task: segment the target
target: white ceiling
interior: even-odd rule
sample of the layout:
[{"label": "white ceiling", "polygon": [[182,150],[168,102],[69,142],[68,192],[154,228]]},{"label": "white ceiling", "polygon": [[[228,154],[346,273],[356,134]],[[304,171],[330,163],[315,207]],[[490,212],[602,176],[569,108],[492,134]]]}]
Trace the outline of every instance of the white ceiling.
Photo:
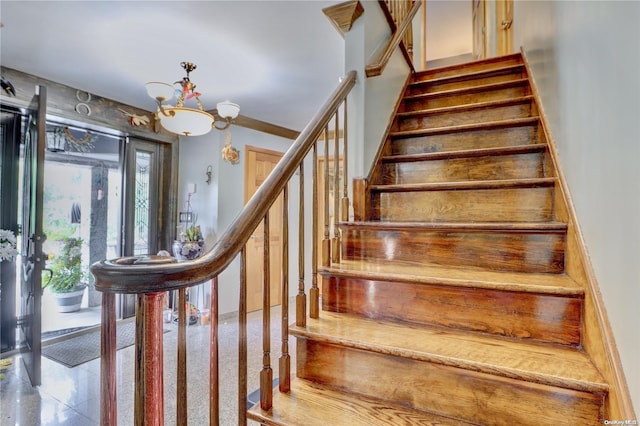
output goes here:
[{"label": "white ceiling", "polygon": [[179,63],[186,60],[198,65],[191,75],[206,109],[214,109],[217,102],[227,99],[241,105],[241,114],[300,131],[336,87],[344,69],[344,40],[322,12],[323,8],[340,2],[334,1],[2,1],[0,5],[0,62],[3,66],[19,70],[150,111],[155,109],[153,100],[147,96],[144,85],[147,81],[177,82],[185,74]]},{"label": "white ceiling", "polygon": [[[197,68],[191,75],[206,109],[213,109],[218,101],[228,100],[240,104],[242,115],[301,131],[336,86],[344,71],[344,40],[321,10],[326,7],[344,1],[310,0],[284,1],[269,0],[259,1],[24,1],[0,0],[0,61],[2,65],[150,111],[155,109],[154,101],[147,96],[144,83],[148,81],[176,82],[184,75],[180,62],[187,61],[197,64]],[[466,29],[451,24],[455,13],[447,13],[448,28],[457,29],[437,37],[439,49],[428,48],[430,58],[459,54],[461,43],[470,43],[470,17],[462,16]],[[471,2],[458,0],[439,1],[429,0],[430,27],[435,28],[444,21],[436,19],[443,9],[471,10]]]}]

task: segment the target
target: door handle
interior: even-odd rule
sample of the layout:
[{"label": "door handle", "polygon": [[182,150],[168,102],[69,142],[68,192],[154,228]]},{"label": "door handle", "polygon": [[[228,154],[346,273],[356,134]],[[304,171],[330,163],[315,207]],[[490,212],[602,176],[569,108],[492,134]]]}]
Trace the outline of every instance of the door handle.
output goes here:
[{"label": "door handle", "polygon": [[53,275],[53,271],[51,269],[47,268],[44,268],[41,270],[46,271],[50,274],[46,283],[47,284],[41,285],[41,294],[44,294],[44,290],[49,284],[51,280]]},{"label": "door handle", "polygon": [[509,20],[502,20],[501,25],[503,30],[507,30],[511,27],[513,20],[511,19]]}]

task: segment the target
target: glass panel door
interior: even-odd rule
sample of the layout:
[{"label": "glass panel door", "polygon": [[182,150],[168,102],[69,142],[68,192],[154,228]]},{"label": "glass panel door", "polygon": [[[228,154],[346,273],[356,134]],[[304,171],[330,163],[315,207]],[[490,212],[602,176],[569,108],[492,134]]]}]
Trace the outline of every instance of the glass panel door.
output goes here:
[{"label": "glass panel door", "polygon": [[44,260],[42,245],[44,240],[42,219],[44,146],[45,136],[46,104],[46,88],[39,85],[36,89],[36,94],[32,100],[27,118],[24,147],[22,210],[22,231],[20,253],[21,257],[20,302],[20,319],[18,323],[22,348],[21,352],[24,364],[32,385],[37,386],[41,384],[41,278]]},{"label": "glass panel door", "polygon": [[[125,186],[126,190],[124,216],[123,222],[125,226],[124,256],[154,254],[158,251],[158,232],[161,213],[158,194],[162,190],[160,175],[161,148],[160,144],[131,139],[127,142],[127,158],[125,168]],[[135,295],[123,295],[120,310],[122,317],[127,318],[135,315]]]}]

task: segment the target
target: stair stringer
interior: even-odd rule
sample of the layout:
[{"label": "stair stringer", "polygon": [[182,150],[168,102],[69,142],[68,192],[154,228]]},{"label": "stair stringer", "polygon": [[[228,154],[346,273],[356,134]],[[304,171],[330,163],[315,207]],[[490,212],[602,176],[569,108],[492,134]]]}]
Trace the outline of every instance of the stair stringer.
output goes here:
[{"label": "stair stringer", "polygon": [[585,292],[582,332],[582,347],[609,384],[609,392],[605,401],[606,419],[636,419],[628,386],[623,371],[621,362],[600,289],[591,264],[567,183],[559,163],[556,146],[549,128],[543,104],[533,78],[531,68],[523,49],[522,55],[533,96],[537,105],[542,130],[547,142],[550,159],[556,174],[555,211],[557,219],[566,223],[568,227],[565,254],[565,272],[575,281],[582,286]]}]

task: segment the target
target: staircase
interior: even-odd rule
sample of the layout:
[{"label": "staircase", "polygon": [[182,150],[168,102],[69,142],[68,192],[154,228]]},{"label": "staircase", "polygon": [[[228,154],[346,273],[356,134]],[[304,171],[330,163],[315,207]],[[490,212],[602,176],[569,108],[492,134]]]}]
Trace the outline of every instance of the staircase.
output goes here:
[{"label": "staircase", "polygon": [[563,222],[555,172],[520,54],[414,74],[366,188],[367,204],[358,221],[340,224],[342,239],[342,262],[322,269],[322,311],[319,319],[308,319],[306,327],[290,326],[297,343],[297,372],[289,393],[274,392],[273,407],[269,412],[253,406],[248,418],[271,425],[603,425],[608,385],[581,347],[585,290],[565,273],[567,223]]}]

